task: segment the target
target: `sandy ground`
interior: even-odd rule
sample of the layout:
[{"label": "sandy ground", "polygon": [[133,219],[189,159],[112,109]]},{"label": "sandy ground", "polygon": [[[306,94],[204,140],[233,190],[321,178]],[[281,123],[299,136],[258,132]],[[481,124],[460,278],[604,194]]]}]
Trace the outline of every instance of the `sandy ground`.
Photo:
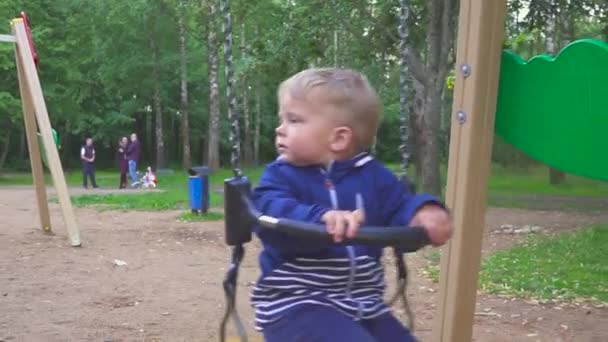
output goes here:
[{"label": "sandy ground", "polygon": [[[223,244],[223,222],[186,223],[177,220],[176,211],[146,212],[99,211],[92,209],[75,208],[83,243],[82,247],[70,247],[58,204],[50,203],[54,235],[44,234],[39,228],[34,191],[26,187],[0,188],[0,341],[217,341],[219,324],[225,305],[221,284],[229,261],[229,249]],[[478,298],[474,330],[474,341],[608,341],[608,309],[589,305],[567,306],[537,304],[532,301],[514,300],[481,294]],[[541,226],[548,233],[608,222],[608,211],[585,213],[506,209],[489,209],[486,217],[487,227],[483,245],[483,254],[509,247],[521,240],[522,236],[491,233],[504,224]],[[438,287],[418,273],[427,262],[428,250],[407,257],[411,276],[408,294],[416,315],[416,335],[423,341],[428,340],[432,326]],[[253,313],[248,303],[249,291],[258,274],[256,260],[260,246],[255,242],[248,245],[240,276],[238,310],[249,328],[249,336],[262,340],[252,328]],[[390,284],[394,275],[393,268],[386,268]],[[396,312],[405,321],[401,308],[397,307]],[[84,190],[73,189],[74,194]]]}]

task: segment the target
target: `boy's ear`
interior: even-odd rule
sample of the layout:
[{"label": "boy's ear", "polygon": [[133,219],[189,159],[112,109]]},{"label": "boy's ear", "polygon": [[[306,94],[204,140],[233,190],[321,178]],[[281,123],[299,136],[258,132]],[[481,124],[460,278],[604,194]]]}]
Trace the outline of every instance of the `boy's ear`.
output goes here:
[{"label": "boy's ear", "polygon": [[333,129],[333,133],[331,137],[330,143],[330,147],[333,152],[340,152],[349,149],[352,143],[353,137],[353,132],[351,128],[346,126],[340,126]]}]

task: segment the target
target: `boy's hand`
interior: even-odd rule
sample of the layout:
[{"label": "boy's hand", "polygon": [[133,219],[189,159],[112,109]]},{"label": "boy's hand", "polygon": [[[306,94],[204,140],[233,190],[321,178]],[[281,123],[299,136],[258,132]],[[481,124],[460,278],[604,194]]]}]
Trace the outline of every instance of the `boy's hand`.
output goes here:
[{"label": "boy's hand", "polygon": [[425,205],[416,212],[410,223],[411,226],[421,226],[426,229],[432,245],[435,246],[440,246],[447,242],[452,235],[453,229],[453,222],[447,210],[437,205],[430,204],[432,205]]},{"label": "boy's hand", "polygon": [[329,210],[320,218],[326,225],[327,232],[333,236],[334,242],[338,243],[342,242],[345,236],[350,239],[354,237],[358,229],[365,219],[363,211],[359,209],[352,211]]}]

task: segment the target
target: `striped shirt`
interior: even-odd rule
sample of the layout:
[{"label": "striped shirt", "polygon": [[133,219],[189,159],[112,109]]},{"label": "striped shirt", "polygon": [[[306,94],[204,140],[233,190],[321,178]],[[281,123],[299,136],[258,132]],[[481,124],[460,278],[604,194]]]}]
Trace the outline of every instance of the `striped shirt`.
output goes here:
[{"label": "striped shirt", "polygon": [[388,307],[383,303],[383,295],[385,287],[382,265],[367,254],[350,258],[315,259],[307,258],[297,258],[290,262],[285,263],[261,280],[253,290],[252,303],[256,310],[256,328],[261,330],[264,325],[279,319],[282,313],[303,304],[311,304],[331,306],[355,320],[364,319],[370,319],[389,311]]}]

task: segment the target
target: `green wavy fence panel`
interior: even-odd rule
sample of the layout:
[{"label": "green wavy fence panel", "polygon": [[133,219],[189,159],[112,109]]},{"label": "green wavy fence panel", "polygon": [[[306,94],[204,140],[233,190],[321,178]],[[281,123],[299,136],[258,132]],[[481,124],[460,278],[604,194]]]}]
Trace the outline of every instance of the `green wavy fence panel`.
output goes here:
[{"label": "green wavy fence panel", "polygon": [[589,178],[608,181],[608,43],[594,40],[579,40],[570,44],[560,52],[556,58],[545,56],[537,56],[527,62],[509,51],[503,51],[496,116],[496,133],[508,142],[532,158],[569,173]]}]

